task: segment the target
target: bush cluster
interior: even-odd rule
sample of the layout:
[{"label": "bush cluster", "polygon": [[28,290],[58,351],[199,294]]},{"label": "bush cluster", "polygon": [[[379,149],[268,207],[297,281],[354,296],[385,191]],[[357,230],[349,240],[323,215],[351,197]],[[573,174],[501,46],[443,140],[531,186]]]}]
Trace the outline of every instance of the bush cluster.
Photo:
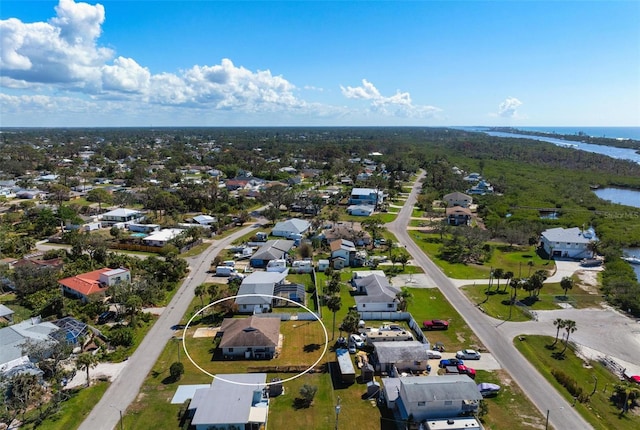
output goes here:
[{"label": "bush cluster", "polygon": [[571,377],[567,374],[559,370],[553,369],[550,371],[555,378],[562,386],[566,388],[569,393],[581,403],[588,401],[589,395],[584,393],[583,389],[579,386],[576,380]]}]

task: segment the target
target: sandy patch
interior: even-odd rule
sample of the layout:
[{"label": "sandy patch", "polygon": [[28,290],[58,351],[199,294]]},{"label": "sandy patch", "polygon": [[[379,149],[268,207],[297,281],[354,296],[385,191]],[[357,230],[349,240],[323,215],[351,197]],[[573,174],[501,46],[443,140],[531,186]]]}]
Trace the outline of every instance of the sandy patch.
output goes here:
[{"label": "sandy patch", "polygon": [[595,295],[599,294],[599,287],[598,274],[601,269],[599,270],[579,270],[575,273],[579,280],[577,284],[581,289],[590,294],[594,294]]},{"label": "sandy patch", "polygon": [[197,328],[193,336],[193,338],[211,338],[216,336],[220,329],[220,327],[205,327],[201,328]]},{"label": "sandy patch", "polygon": [[[109,379],[107,380],[112,381],[118,376],[122,370],[128,363],[128,361],[124,361],[119,363],[112,363],[108,362],[104,363],[100,363],[94,368],[90,369],[89,374],[91,380],[94,381],[98,379]],[[69,381],[65,387],[68,389],[80,386],[86,386],[86,370],[77,370],[75,376]]]}]

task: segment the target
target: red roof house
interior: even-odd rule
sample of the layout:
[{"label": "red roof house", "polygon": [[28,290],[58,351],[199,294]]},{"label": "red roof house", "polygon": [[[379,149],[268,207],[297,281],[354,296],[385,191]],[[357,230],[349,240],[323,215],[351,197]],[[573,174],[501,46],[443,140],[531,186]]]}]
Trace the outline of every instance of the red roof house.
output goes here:
[{"label": "red roof house", "polygon": [[79,298],[86,302],[90,296],[95,294],[104,295],[107,288],[121,282],[130,282],[131,279],[130,270],[122,268],[116,269],[105,268],[62,279],[57,282],[61,285],[64,293],[73,297]]}]

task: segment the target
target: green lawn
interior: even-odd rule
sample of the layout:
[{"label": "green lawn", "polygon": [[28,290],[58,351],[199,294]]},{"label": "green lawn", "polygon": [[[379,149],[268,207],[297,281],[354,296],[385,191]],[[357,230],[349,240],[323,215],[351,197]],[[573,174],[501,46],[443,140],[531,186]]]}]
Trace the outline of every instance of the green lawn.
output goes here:
[{"label": "green lawn", "polygon": [[16,293],[7,293],[0,295],[0,303],[8,307],[14,311],[13,322],[16,323],[26,320],[32,316],[32,311],[25,307],[20,305],[16,297]]},{"label": "green lawn", "polygon": [[179,255],[180,258],[186,258],[195,256],[200,254],[210,247],[212,243],[210,242],[203,242],[202,244],[195,246],[189,250]]},{"label": "green lawn", "polygon": [[576,381],[585,394],[592,393],[597,377],[597,387],[589,402],[582,403],[576,402],[574,408],[596,429],[603,429],[630,430],[640,428],[640,417],[638,407],[624,416],[619,417],[619,409],[611,401],[612,387],[621,382],[599,362],[589,362],[587,366],[569,347],[563,359],[559,359],[554,356],[564,348],[561,339],[552,350],[548,347],[554,342],[554,337],[542,336],[525,336],[524,340],[514,339],[514,344],[518,349],[558,391],[568,401],[573,403],[574,399],[567,389],[560,385],[551,373],[552,369],[564,372]]},{"label": "green lawn", "polygon": [[56,414],[49,417],[39,425],[28,423],[19,428],[26,430],[70,430],[77,429],[90,412],[93,407],[100,399],[110,384],[106,382],[99,382],[89,388],[82,388],[68,392],[71,396],[67,401],[61,404],[60,410]]},{"label": "green lawn", "polygon": [[491,268],[501,268],[505,271],[512,271],[516,277],[525,277],[538,270],[554,271],[555,267],[553,261],[544,260],[537,255],[534,247],[516,247],[509,249],[505,244],[489,243],[492,249],[491,257],[489,261],[483,264],[472,264],[450,263],[439,258],[441,243],[439,234],[425,233],[414,229],[410,234],[414,241],[443,271],[449,277],[457,279],[488,279]]}]

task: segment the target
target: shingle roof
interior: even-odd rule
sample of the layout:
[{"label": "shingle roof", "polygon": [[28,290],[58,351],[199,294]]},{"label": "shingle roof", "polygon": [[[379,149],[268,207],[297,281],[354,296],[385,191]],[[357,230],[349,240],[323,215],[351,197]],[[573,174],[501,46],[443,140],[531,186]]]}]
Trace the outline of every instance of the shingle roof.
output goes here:
[{"label": "shingle roof", "polygon": [[239,347],[275,347],[279,341],[280,318],[276,318],[251,316],[247,318],[228,318],[223,321],[220,330],[223,334],[219,346],[220,348]]},{"label": "shingle roof", "polygon": [[363,288],[366,292],[365,296],[354,295],[355,303],[386,303],[394,300],[396,296],[401,290],[397,287],[390,285],[386,277],[377,274],[373,274],[365,277],[353,279],[353,284],[358,288]]},{"label": "shingle roof", "polygon": [[294,241],[290,240],[268,240],[263,246],[259,248],[256,252],[251,258],[253,260],[270,260],[280,258],[285,253],[289,251],[294,245]]},{"label": "shingle roof", "polygon": [[426,349],[427,345],[417,341],[401,341],[383,342],[385,341],[373,343],[378,360],[381,363],[394,363],[402,361],[428,361],[428,355]]},{"label": "shingle roof", "polygon": [[441,376],[421,376],[406,378],[401,378],[401,393],[404,393],[403,399],[408,403],[412,403],[420,401],[424,401],[428,402],[439,401],[481,400],[482,397],[478,390],[475,382],[466,375],[445,375]]}]

